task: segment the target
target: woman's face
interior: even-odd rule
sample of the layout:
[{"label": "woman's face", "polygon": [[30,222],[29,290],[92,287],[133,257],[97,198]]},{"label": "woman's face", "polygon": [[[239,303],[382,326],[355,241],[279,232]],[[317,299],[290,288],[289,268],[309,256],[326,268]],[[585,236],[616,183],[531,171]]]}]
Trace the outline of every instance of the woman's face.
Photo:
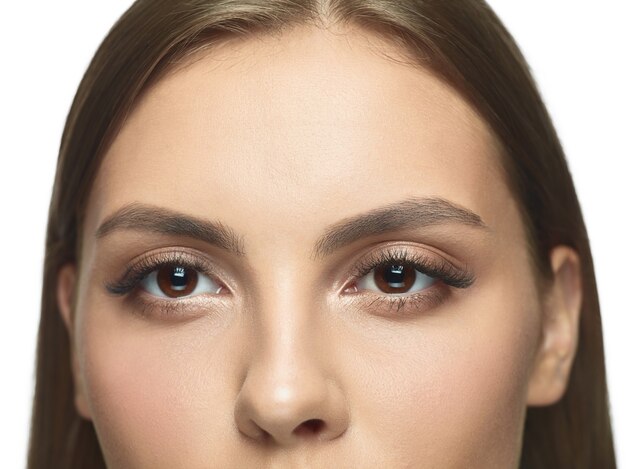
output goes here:
[{"label": "woman's face", "polygon": [[516,466],[521,446],[529,379],[541,333],[541,305],[525,244],[521,218],[503,176],[494,137],[479,116],[458,94],[426,70],[390,59],[401,54],[375,36],[356,29],[333,33],[301,27],[282,36],[227,43],[158,82],[139,102],[105,157],[88,200],[74,320],[78,411],[93,421],[108,465],[113,468],[338,467],[510,468]]}]

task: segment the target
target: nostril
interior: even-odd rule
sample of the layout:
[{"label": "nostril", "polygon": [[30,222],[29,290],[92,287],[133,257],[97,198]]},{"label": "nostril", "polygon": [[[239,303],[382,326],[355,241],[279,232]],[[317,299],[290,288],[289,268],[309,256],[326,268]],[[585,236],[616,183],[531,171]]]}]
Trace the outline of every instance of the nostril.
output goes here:
[{"label": "nostril", "polygon": [[293,433],[297,435],[303,435],[316,434],[320,432],[325,425],[323,421],[319,419],[310,419],[297,426]]}]

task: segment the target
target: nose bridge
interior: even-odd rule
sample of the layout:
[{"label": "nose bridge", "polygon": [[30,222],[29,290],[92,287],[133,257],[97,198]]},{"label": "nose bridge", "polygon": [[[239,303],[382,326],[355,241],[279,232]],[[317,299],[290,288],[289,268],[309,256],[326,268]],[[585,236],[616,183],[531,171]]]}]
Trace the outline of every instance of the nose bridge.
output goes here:
[{"label": "nose bridge", "polygon": [[252,341],[246,372],[235,406],[236,422],[241,432],[258,441],[271,441],[280,445],[291,445],[308,438],[321,439],[332,439],[344,432],[347,424],[347,404],[325,356],[321,354],[325,335],[323,314],[312,295],[306,293],[312,290],[296,271],[284,269],[264,278],[271,284],[262,285],[261,292],[253,306],[250,336]]},{"label": "nose bridge", "polygon": [[257,347],[257,356],[265,358],[264,362],[272,363],[280,368],[280,364],[286,365],[297,360],[307,361],[313,358],[309,353],[315,346],[316,337],[321,326],[320,315],[321,311],[312,311],[315,300],[312,296],[310,282],[302,272],[303,267],[297,267],[294,262],[286,261],[281,263],[267,264],[263,272],[259,272],[258,288],[255,292],[256,297],[252,305],[253,333]]},{"label": "nose bridge", "polygon": [[324,327],[323,313],[313,280],[314,276],[305,274],[307,267],[301,257],[288,257],[283,250],[283,256],[277,254],[271,257],[281,261],[269,260],[258,262],[265,267],[258,271],[251,312],[253,327],[252,333],[255,338],[257,358],[263,357],[262,362],[279,370],[287,371],[294,368],[295,363],[312,365],[318,358],[315,353]]}]

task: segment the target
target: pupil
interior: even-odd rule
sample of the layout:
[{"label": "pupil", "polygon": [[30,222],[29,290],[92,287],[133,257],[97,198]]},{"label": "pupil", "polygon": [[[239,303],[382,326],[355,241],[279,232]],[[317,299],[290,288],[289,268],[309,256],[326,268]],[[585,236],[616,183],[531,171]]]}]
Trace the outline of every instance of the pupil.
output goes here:
[{"label": "pupil", "polygon": [[184,290],[187,285],[189,280],[188,275],[184,267],[175,267],[172,271],[170,278],[171,285],[173,290]]},{"label": "pupil", "polygon": [[159,287],[163,293],[172,298],[176,298],[187,295],[193,292],[198,282],[198,274],[195,270],[186,268],[182,266],[168,266],[159,270],[157,274],[157,282]]},{"label": "pupil", "polygon": [[400,265],[388,264],[376,269],[374,273],[374,280],[377,286],[385,293],[403,293],[414,284],[416,277],[416,270],[406,265]]},{"label": "pupil", "polygon": [[385,271],[384,276],[385,281],[389,283],[395,287],[400,287],[404,285],[404,276],[403,267],[405,266],[399,265],[390,265],[391,269]]}]

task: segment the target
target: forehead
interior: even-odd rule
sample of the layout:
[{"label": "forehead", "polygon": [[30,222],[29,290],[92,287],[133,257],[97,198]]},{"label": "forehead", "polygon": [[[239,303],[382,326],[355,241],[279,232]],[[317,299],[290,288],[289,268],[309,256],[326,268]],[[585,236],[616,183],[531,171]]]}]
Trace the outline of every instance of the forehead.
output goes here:
[{"label": "forehead", "polygon": [[[427,70],[407,62],[402,52],[377,36],[358,29],[331,32],[302,27],[276,37],[267,36],[225,43],[213,50],[197,55],[194,60],[160,80],[143,95],[111,146],[98,173],[88,206],[86,234],[93,233],[102,219],[124,204],[137,201],[148,202],[194,215],[224,220],[244,232],[252,226],[271,231],[282,228],[300,238],[338,219],[410,196],[441,196],[476,211],[488,224],[495,223],[512,204],[501,174],[496,141],[479,115],[459,94]],[[299,237],[292,221],[297,216],[302,233]]]}]

